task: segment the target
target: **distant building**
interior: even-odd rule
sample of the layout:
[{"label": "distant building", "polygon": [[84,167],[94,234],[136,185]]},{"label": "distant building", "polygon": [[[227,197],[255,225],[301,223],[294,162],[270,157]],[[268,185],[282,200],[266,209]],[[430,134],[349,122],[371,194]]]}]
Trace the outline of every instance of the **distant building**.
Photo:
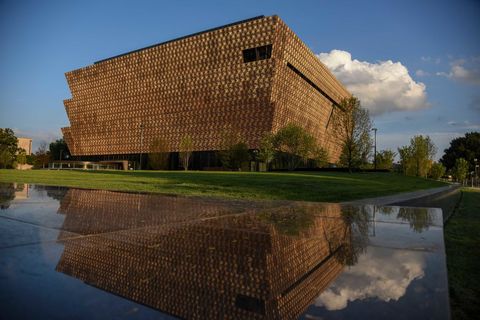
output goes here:
[{"label": "distant building", "polygon": [[28,138],[21,137],[16,139],[18,139],[18,148],[21,148],[25,150],[26,151],[26,155],[31,155],[32,153],[32,139]]},{"label": "distant building", "polygon": [[138,161],[141,154],[154,152],[155,139],[162,139],[166,145],[164,150],[171,153],[170,167],[178,166],[178,154],[182,138],[189,135],[193,141],[194,163],[202,162],[205,167],[215,166],[215,152],[222,149],[226,134],[233,132],[240,135],[251,150],[257,149],[262,138],[268,132],[276,132],[289,123],[300,125],[313,135],[319,145],[327,149],[332,163],[337,161],[341,152],[339,135],[332,119],[341,115],[340,100],[352,96],[305,44],[288,27],[278,16],[261,16],[193,34],[102,60],[83,68],[66,73],[66,78],[73,97],[63,102],[71,125],[61,129],[74,160],[98,161],[103,160],[121,160]]}]

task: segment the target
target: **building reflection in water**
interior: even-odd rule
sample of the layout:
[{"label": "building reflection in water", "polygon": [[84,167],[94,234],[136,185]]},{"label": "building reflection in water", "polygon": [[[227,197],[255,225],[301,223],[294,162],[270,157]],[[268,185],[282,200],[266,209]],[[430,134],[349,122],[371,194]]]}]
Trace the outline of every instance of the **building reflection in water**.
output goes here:
[{"label": "building reflection in water", "polygon": [[292,319],[298,317],[340,273],[345,265],[354,264],[363,245],[356,237],[364,231],[363,240],[368,239],[368,218],[358,219],[358,212],[342,210],[338,204],[276,203],[266,204],[154,195],[132,194],[103,191],[70,189],[62,200],[59,212],[65,216],[63,230],[85,235],[64,240],[64,250],[56,269],[91,285],[182,318],[225,319]]},{"label": "building reflection in water", "polygon": [[15,199],[20,200],[29,199],[29,184],[5,183],[0,183],[0,209],[8,209],[11,201]]}]

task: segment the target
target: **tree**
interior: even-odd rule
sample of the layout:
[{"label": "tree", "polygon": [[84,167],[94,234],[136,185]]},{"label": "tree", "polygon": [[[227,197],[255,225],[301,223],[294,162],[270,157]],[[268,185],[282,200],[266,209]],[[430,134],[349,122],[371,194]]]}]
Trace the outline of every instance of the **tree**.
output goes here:
[{"label": "tree", "polygon": [[187,171],[189,166],[190,160],[192,154],[193,144],[192,138],[188,135],[183,137],[180,143],[180,148],[179,146],[180,151],[179,154],[180,160],[185,171]]},{"label": "tree", "polygon": [[440,163],[434,162],[436,163],[433,163],[430,169],[428,176],[432,179],[438,180],[439,179],[445,174],[446,170],[446,168]]},{"label": "tree", "polygon": [[468,172],[469,166],[467,161],[463,158],[460,158],[455,161],[455,164],[452,171],[454,177],[455,177],[458,182],[462,182],[466,179]]},{"label": "tree", "polygon": [[471,133],[466,133],[464,137],[460,137],[452,140],[450,143],[450,147],[444,150],[444,154],[440,160],[440,161],[448,170],[452,169],[455,165],[457,159],[464,158],[468,162],[470,171],[474,171],[474,160],[476,157],[480,162],[480,132],[469,132]]},{"label": "tree", "polygon": [[398,147],[399,158],[400,156],[400,162],[401,172],[405,175],[415,175],[414,170],[413,160],[411,147],[409,146]]},{"label": "tree", "polygon": [[316,145],[314,137],[309,134],[300,126],[293,124],[288,124],[279,130],[274,137],[274,146],[277,151],[280,152],[286,156],[287,164],[289,170],[293,170],[298,167],[299,162],[302,160],[306,160],[312,158],[317,146]]},{"label": "tree", "polygon": [[313,154],[313,159],[315,162],[315,164],[318,168],[322,168],[328,165],[329,161],[329,157],[328,152],[325,148],[318,146],[314,149]]},{"label": "tree", "polygon": [[344,111],[334,118],[334,122],[339,130],[339,138],[342,144],[342,152],[340,158],[340,165],[349,169],[350,173],[353,168],[358,168],[367,163],[371,153],[372,143],[370,135],[372,124],[368,110],[362,108],[360,102],[356,97],[352,96],[352,97],[344,99],[340,102],[340,108]]},{"label": "tree", "polygon": [[248,145],[244,142],[240,135],[236,133],[227,133],[224,138],[223,145],[223,150],[219,152],[221,162],[224,167],[235,170],[241,170],[243,164],[250,161],[251,157],[249,151]]},{"label": "tree", "polygon": [[27,155],[26,158],[26,163],[30,165],[34,165],[36,160],[35,154],[30,154],[32,155]]},{"label": "tree", "polygon": [[0,128],[0,168],[13,168],[15,164],[16,156],[18,149],[18,140],[14,133],[12,129],[8,128]]},{"label": "tree", "polygon": [[148,163],[150,167],[155,170],[163,170],[168,168],[168,161],[169,157],[168,148],[166,141],[160,138],[155,138],[151,145],[151,149],[153,152],[148,154]]},{"label": "tree", "polygon": [[398,149],[401,160],[401,164],[403,173],[407,175],[412,175],[420,177],[427,177],[427,175],[433,162],[433,158],[436,153],[436,148],[434,144],[431,140],[429,136],[418,135],[411,138],[409,146],[404,146]]},{"label": "tree", "polygon": [[274,159],[276,151],[275,152],[275,147],[274,143],[275,141],[275,137],[276,136],[271,133],[267,133],[261,140],[257,156],[259,161],[261,161],[265,163],[267,169],[268,171],[269,165]]},{"label": "tree", "polygon": [[388,170],[392,169],[394,160],[396,153],[391,150],[382,150],[377,153],[377,168],[380,169],[384,169]]},{"label": "tree", "polygon": [[50,153],[47,149],[47,144],[44,142],[42,142],[37,150],[35,154],[35,161],[36,159],[35,165],[36,167],[40,167],[45,168],[45,164],[47,166],[51,159],[50,154]]},{"label": "tree", "polygon": [[52,160],[64,160],[69,158],[70,156],[70,152],[68,146],[65,141],[63,137],[49,144],[49,150]]},{"label": "tree", "polygon": [[27,157],[25,149],[19,148],[16,156],[16,160],[17,164],[21,164],[22,165],[27,163]]},{"label": "tree", "polygon": [[436,153],[436,147],[431,140],[429,136],[424,137],[421,135],[417,136],[414,136],[411,140],[412,154],[414,161],[416,176],[422,177],[426,177],[433,162],[433,158]]}]

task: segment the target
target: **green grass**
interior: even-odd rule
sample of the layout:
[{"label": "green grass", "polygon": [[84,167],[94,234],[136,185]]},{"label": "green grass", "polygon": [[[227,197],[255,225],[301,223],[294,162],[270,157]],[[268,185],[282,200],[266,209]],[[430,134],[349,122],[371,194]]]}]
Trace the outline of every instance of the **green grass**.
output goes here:
[{"label": "green grass", "polygon": [[192,195],[203,195],[234,198],[259,199],[274,199],[339,202],[371,197],[383,196],[397,193],[437,187],[445,185],[441,182],[389,173],[355,173],[351,174],[338,172],[302,172],[270,173],[248,172],[162,171],[138,171],[134,172],[118,171],[79,171],[33,170],[28,171],[12,170],[0,170],[0,182],[12,182],[113,190],[151,192]]},{"label": "green grass", "polygon": [[480,296],[480,190],[465,189],[457,212],[449,220],[444,229],[446,248],[448,273],[449,277],[450,302],[452,310],[452,317],[454,320],[461,319],[477,319],[480,312],[479,300]]}]

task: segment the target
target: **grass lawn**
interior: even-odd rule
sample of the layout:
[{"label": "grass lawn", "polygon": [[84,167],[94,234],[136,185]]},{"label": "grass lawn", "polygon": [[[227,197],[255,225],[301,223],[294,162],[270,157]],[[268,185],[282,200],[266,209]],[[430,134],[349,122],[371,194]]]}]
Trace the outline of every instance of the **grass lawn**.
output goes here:
[{"label": "grass lawn", "polygon": [[449,220],[444,229],[447,259],[447,264],[449,276],[450,303],[452,310],[452,317],[454,320],[461,319],[477,319],[480,312],[479,300],[480,298],[480,190],[465,189],[457,212]]},{"label": "grass lawn", "polygon": [[18,170],[0,170],[0,182],[13,182],[112,190],[154,192],[163,193],[193,195],[203,195],[236,198],[259,199],[276,199],[337,202],[372,197],[383,196],[398,193],[443,186],[442,182],[412,177],[408,177],[391,173],[355,173],[351,174],[339,172],[296,172],[274,173],[246,172],[164,171],[137,171],[133,172],[119,171],[98,171]]}]

